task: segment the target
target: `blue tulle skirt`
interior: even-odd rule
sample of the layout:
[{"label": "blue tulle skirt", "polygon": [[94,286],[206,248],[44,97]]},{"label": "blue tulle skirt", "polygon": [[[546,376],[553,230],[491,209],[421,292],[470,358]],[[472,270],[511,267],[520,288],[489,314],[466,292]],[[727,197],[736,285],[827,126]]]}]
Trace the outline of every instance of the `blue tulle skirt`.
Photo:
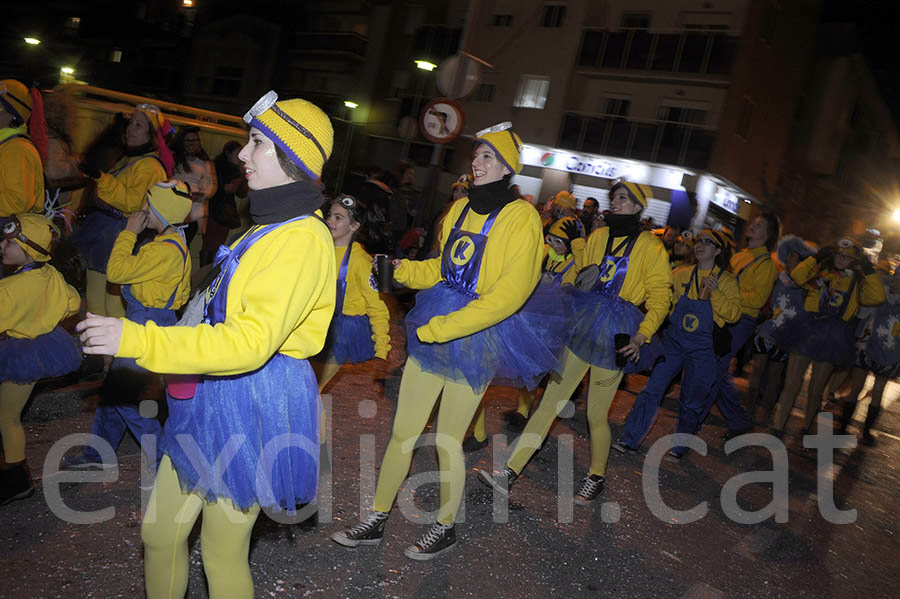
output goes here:
[{"label": "blue tulle skirt", "polygon": [[[198,385],[193,399],[180,400],[169,397],[169,415],[161,441],[162,451],[170,457],[184,490],[200,494],[211,502],[221,497],[230,499],[238,508],[246,509],[253,505],[295,512],[296,506],[314,500],[317,492],[320,418],[317,382],[309,362],[277,353],[257,371],[226,377],[204,377]],[[220,464],[215,471],[211,470],[218,457]]]},{"label": "blue tulle skirt", "polygon": [[82,360],[82,354],[73,337],[62,327],[58,326],[50,332],[32,339],[19,339],[8,337],[0,340],[0,381],[9,381],[21,384],[32,383],[44,378],[62,376],[78,369]]},{"label": "blue tulle skirt", "polygon": [[126,220],[124,216],[117,216],[102,210],[94,210],[85,219],[78,230],[72,235],[71,240],[73,244],[84,256],[88,269],[105,273],[109,256],[118,235],[125,228]]},{"label": "blue tulle skirt", "polygon": [[334,317],[330,325],[323,354],[328,358],[339,364],[364,362],[375,358],[375,352],[372,328],[368,317],[364,315],[352,316],[341,314]]},{"label": "blue tulle skirt", "polygon": [[639,308],[617,296],[575,290],[573,299],[574,317],[573,332],[569,347],[573,353],[589,364],[611,370],[622,370],[627,374],[651,369],[662,352],[662,346],[658,336],[654,335],[641,349],[638,362],[629,361],[623,369],[616,365],[615,334],[635,335],[645,315]]},{"label": "blue tulle skirt", "polygon": [[786,331],[776,337],[776,341],[782,339],[786,340],[783,345],[790,353],[796,353],[810,357],[815,361],[830,362],[838,366],[850,367],[855,363],[857,351],[855,344],[855,321],[847,322],[837,317],[816,317],[808,312],[802,317],[796,317]]},{"label": "blue tulle skirt", "polygon": [[874,359],[867,349],[858,350],[856,363],[856,367],[868,370],[877,376],[881,376],[890,379],[897,378],[900,374],[900,361],[889,363]]},{"label": "blue tulle skirt", "polygon": [[417,294],[415,307],[407,314],[408,354],[416,359],[424,370],[452,380],[465,381],[477,392],[483,391],[492,381],[501,384],[534,389],[548,372],[559,371],[561,354],[568,341],[571,329],[571,295],[555,286],[546,284],[538,285],[524,305],[515,313],[497,324],[467,336],[444,343],[421,343],[416,334],[416,329],[426,324],[435,316],[449,314],[462,308],[475,299],[457,292],[442,283]]}]

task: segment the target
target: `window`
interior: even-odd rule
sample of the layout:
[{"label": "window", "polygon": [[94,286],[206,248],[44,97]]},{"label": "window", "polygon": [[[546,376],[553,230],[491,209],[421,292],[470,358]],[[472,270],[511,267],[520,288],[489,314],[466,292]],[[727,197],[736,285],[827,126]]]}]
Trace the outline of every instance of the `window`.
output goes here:
[{"label": "window", "polygon": [[476,90],[473,100],[477,102],[492,102],[496,87],[494,84],[480,84]]},{"label": "window", "polygon": [[513,20],[513,16],[508,14],[495,14],[491,16],[490,25],[498,27],[511,27]]},{"label": "window", "polygon": [[121,49],[115,47],[110,53],[110,62],[117,63],[121,63],[123,53]]},{"label": "window", "polygon": [[707,110],[667,106],[661,106],[658,112],[657,118],[661,121],[698,126],[705,126]]},{"label": "window", "polygon": [[549,78],[538,77],[523,75],[520,81],[514,104],[515,107],[524,108],[543,109],[546,103],[550,82]]},{"label": "window", "polygon": [[753,107],[753,103],[750,99],[745,97],[742,104],[739,116],[736,132],[738,136],[745,140],[749,139],[749,132],[752,119]]},{"label": "window", "polygon": [[579,52],[578,66],[596,66],[599,60],[603,45],[604,31],[585,30],[583,34],[581,48]]},{"label": "window", "polygon": [[544,7],[542,25],[544,27],[560,27],[562,26],[567,6],[558,4],[545,4]]},{"label": "window", "polygon": [[617,117],[627,117],[630,110],[630,106],[631,100],[626,99],[608,98],[606,106],[606,114]]},{"label": "window", "polygon": [[80,17],[69,17],[66,21],[66,28],[71,31],[77,31],[80,27],[80,21],[81,21]]},{"label": "window", "polygon": [[645,30],[649,28],[650,22],[650,17],[649,13],[625,13],[622,15],[621,26],[622,28],[631,29],[640,29]]}]

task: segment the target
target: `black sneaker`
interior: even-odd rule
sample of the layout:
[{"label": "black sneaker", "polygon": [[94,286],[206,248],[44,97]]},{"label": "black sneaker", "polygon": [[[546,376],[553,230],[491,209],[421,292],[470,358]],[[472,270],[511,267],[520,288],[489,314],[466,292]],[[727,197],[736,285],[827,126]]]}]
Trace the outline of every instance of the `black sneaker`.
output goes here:
[{"label": "black sneaker", "polygon": [[454,524],[445,524],[435,523],[430,528],[416,543],[408,547],[404,551],[404,555],[411,559],[423,561],[431,560],[452,549],[456,543],[456,537]]},{"label": "black sneaker", "polygon": [[734,430],[730,429],[721,436],[724,443],[732,439],[743,435],[751,432],[753,427],[749,426],[744,428]]},{"label": "black sneaker", "polygon": [[31,497],[35,491],[29,470],[23,461],[6,469],[0,470],[0,507],[14,501]]},{"label": "black sneaker", "polygon": [[509,495],[509,489],[518,477],[517,473],[508,466],[497,472],[492,474],[486,470],[479,470],[479,479],[482,483],[507,496]]},{"label": "black sneaker", "polygon": [[488,446],[489,442],[488,438],[486,438],[482,441],[478,441],[474,436],[470,437],[467,437],[462,444],[462,448],[465,453],[471,453],[482,449]]},{"label": "black sneaker", "polygon": [[388,518],[388,513],[376,511],[365,521],[347,530],[337,532],[331,535],[331,539],[342,546],[349,547],[356,547],[362,545],[377,545],[382,541],[386,522]]},{"label": "black sneaker", "polygon": [[619,453],[624,454],[629,453],[633,453],[637,451],[636,449],[629,446],[620,440],[618,440],[610,446],[610,447]]},{"label": "black sneaker", "polygon": [[874,436],[868,431],[864,431],[860,440],[860,443],[867,446],[872,446],[876,444],[876,440]]},{"label": "black sneaker", "polygon": [[509,411],[504,414],[504,418],[506,422],[506,428],[509,432],[518,433],[522,432],[527,424],[528,418],[517,411]]},{"label": "black sneaker", "polygon": [[597,475],[590,475],[583,480],[581,488],[574,498],[574,503],[581,505],[588,505],[598,497],[603,490],[605,481],[605,477]]}]

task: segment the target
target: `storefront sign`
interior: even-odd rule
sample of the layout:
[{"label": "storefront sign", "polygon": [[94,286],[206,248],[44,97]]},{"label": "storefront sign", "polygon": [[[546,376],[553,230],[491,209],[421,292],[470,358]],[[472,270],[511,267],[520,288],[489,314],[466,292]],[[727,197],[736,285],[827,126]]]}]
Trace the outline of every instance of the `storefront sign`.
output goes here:
[{"label": "storefront sign", "polygon": [[739,198],[733,193],[721,187],[719,187],[712,199],[713,203],[734,214],[738,214],[739,210]]}]

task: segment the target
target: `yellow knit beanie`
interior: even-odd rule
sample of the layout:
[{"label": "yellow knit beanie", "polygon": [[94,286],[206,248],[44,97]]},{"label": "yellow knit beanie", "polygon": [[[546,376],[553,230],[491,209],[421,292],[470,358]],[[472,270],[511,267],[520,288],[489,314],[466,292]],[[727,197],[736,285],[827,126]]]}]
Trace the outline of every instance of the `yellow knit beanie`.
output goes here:
[{"label": "yellow knit beanie", "polygon": [[508,121],[480,131],[476,135],[475,145],[485,144],[492,148],[502,163],[514,174],[520,173],[522,169],[521,157],[522,139],[511,130],[512,124]]}]

